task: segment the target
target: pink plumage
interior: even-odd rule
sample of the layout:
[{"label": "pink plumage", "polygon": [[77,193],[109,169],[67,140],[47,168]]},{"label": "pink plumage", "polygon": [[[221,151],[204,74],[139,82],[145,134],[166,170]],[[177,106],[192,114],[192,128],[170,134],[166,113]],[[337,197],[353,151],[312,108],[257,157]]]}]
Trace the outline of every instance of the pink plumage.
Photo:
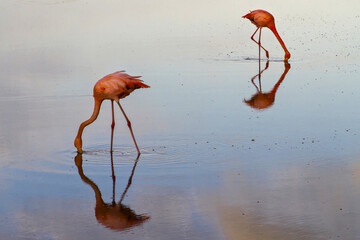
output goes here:
[{"label": "pink plumage", "polygon": [[[261,45],[261,31],[263,27],[266,27],[270,29],[273,33],[277,39],[284,50],[285,54],[284,59],[284,61],[289,61],[287,60],[291,57],[290,53],[287,49],[283,41],[279,35],[276,29],[275,25],[275,21],[273,15],[268,12],[264,10],[255,10],[243,16],[243,18],[249,19],[257,28],[253,35],[252,34],[251,38],[254,42],[258,44],[259,48],[259,59],[260,57],[260,48],[261,48],[265,51],[267,59],[268,57],[269,59],[269,54],[267,50]],[[257,41],[253,38],[254,36],[259,29],[259,40]]]},{"label": "pink plumage", "polygon": [[111,100],[112,108],[112,122],[111,129],[112,127],[111,144],[111,151],[112,153],[113,139],[113,132],[115,124],[114,117],[114,113],[113,100],[117,103],[125,117],[128,126],[137,150],[138,154],[140,154],[132,129],[131,124],[124,111],[120,104],[119,100],[127,96],[136,89],[141,88],[147,88],[151,87],[145,84],[144,84],[142,80],[138,79],[142,76],[132,76],[125,73],[125,71],[120,71],[112,73],[106,76],[101,79],[95,84],[93,92],[94,102],[94,110],[92,116],[87,120],[82,123],[79,128],[78,133],[75,139],[74,144],[77,149],[79,153],[82,153],[82,134],[85,127],[95,121],[99,113],[102,102],[107,99]]}]

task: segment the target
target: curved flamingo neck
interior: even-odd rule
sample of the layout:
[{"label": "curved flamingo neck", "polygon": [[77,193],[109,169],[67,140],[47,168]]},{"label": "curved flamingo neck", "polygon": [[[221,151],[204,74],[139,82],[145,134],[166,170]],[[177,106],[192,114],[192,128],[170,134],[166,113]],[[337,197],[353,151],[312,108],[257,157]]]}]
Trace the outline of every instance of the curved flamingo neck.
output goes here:
[{"label": "curved flamingo neck", "polygon": [[275,27],[275,26],[274,22],[273,24],[269,24],[268,27],[274,34],[282,47],[285,52],[285,59],[286,61],[289,57],[290,59],[290,53],[286,47],[285,44],[278,33]]},{"label": "curved flamingo neck", "polygon": [[76,137],[77,139],[81,139],[82,134],[85,127],[90,124],[96,120],[100,111],[100,107],[102,103],[103,100],[102,99],[100,100],[96,98],[94,98],[94,110],[92,116],[87,120],[82,123],[79,128],[78,133]]}]

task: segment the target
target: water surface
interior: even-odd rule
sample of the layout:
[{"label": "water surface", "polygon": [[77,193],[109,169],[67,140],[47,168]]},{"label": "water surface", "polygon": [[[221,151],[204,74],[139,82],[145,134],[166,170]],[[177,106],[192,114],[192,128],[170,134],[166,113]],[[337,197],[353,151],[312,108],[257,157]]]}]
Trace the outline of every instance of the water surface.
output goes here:
[{"label": "water surface", "polygon": [[[243,1],[114,1],[91,2],[87,1],[34,1],[2,1],[0,11],[1,36],[0,67],[2,74],[0,82],[0,184],[1,200],[0,239],[300,239],[358,239],[360,215],[360,152],[358,147],[360,135],[359,33],[358,25],[360,5],[355,0],[346,3],[324,1],[299,3],[294,1],[253,2]],[[99,78],[119,70],[125,70],[132,75],[139,75],[152,88],[137,90],[121,102],[130,119],[142,154],[138,160],[129,132],[121,112],[117,108],[113,160],[111,166],[110,142],[111,102],[103,103],[99,119],[84,130],[82,164],[73,143],[79,124],[90,116],[93,109],[92,87]],[[288,65],[282,63],[283,51],[271,32],[264,28],[262,42],[270,53],[270,61],[257,61],[258,47],[249,39],[256,27],[242,17],[249,9],[265,8],[275,15],[278,30],[292,55]],[[97,215],[99,193],[108,210],[117,205],[123,216],[146,216],[143,222],[115,228],[105,224],[105,220]]]}]

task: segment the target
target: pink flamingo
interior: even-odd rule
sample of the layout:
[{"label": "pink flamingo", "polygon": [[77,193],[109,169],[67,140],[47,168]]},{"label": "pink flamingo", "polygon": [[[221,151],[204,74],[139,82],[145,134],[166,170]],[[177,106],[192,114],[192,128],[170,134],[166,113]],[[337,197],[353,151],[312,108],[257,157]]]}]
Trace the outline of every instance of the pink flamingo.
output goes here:
[{"label": "pink flamingo", "polygon": [[[264,10],[254,10],[247,14],[242,17],[250,20],[257,28],[253,35],[252,34],[251,39],[259,45],[259,59],[260,57],[260,47],[265,51],[267,59],[268,57],[269,59],[269,54],[267,50],[262,46],[261,45],[261,30],[263,27],[267,27],[273,32],[283,49],[284,49],[285,53],[284,61],[286,61],[290,58],[290,54],[281,38],[278,33],[275,27],[275,23],[273,15],[268,12]],[[256,33],[260,28],[259,35],[259,40],[258,42],[253,38]]]},{"label": "pink flamingo", "polygon": [[125,73],[125,71],[119,71],[113,73],[106,76],[101,79],[95,84],[93,92],[94,102],[94,110],[92,116],[87,120],[82,123],[79,128],[78,133],[75,139],[74,144],[78,152],[82,154],[82,134],[85,127],[93,122],[97,119],[100,109],[103,100],[107,99],[111,100],[112,111],[111,140],[111,153],[113,148],[113,133],[115,124],[114,115],[114,108],[113,101],[115,101],[119,106],[125,118],[137,150],[137,151],[140,156],[140,152],[138,147],[132,130],[131,123],[125,113],[121,105],[120,104],[119,100],[127,96],[136,89],[141,88],[149,88],[149,86],[143,83],[143,81],[139,79],[141,76],[131,76]]}]

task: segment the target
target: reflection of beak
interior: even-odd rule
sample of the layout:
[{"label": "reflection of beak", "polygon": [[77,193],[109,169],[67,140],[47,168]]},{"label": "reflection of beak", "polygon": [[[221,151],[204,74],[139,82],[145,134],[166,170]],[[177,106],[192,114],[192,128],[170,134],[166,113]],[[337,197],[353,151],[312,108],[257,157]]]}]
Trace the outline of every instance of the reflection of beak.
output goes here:
[{"label": "reflection of beak", "polygon": [[75,158],[74,160],[77,167],[83,166],[82,165],[82,154],[80,153],[78,153]]},{"label": "reflection of beak", "polygon": [[285,70],[288,71],[291,67],[290,62],[289,64],[287,59],[285,60],[284,61]]}]

